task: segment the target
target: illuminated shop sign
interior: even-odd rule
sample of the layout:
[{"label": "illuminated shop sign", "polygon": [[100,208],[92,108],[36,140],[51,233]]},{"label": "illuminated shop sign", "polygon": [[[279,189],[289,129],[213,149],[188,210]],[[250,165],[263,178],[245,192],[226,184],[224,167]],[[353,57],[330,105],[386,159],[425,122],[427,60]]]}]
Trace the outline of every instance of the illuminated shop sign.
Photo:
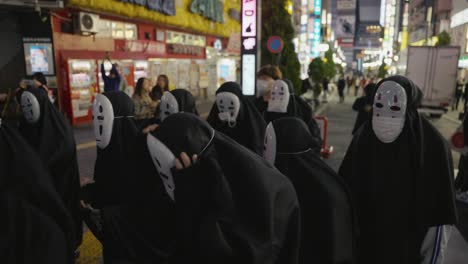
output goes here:
[{"label": "illuminated shop sign", "polygon": [[242,0],[241,17],[241,46],[242,44],[241,53],[241,76],[242,90],[244,95],[255,95],[256,79],[257,51],[257,0]]}]

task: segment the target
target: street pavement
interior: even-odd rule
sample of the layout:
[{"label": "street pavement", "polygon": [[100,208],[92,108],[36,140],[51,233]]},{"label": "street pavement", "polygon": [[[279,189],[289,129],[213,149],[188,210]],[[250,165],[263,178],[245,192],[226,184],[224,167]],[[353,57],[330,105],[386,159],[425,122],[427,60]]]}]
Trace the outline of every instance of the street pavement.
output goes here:
[{"label": "street pavement", "polygon": [[[325,160],[328,165],[337,171],[342,161],[352,137],[351,132],[354,125],[356,114],[351,107],[356,97],[348,96],[343,104],[338,103],[336,96],[331,96],[328,103],[319,107],[316,114],[327,117],[329,121],[328,134],[328,144],[333,146],[334,151],[330,158]],[[93,132],[91,126],[75,128],[75,138],[77,143],[79,167],[81,176],[87,178],[92,178],[96,154],[96,150]],[[461,236],[455,229],[449,241],[447,256],[447,262],[444,264],[464,264],[468,263],[468,245]],[[457,129],[461,122],[457,120],[458,112],[450,112],[440,119],[435,119],[431,120],[434,125],[446,139]],[[89,243],[82,248],[83,258],[78,263],[100,263],[99,257],[89,255],[99,255],[99,249],[92,250],[92,254],[85,251],[90,251],[88,247],[96,247],[97,242],[91,238],[89,233],[87,233]],[[201,103],[197,106],[202,117],[206,117],[214,100],[208,100]],[[457,168],[459,153],[453,152],[454,162]],[[87,257],[91,261],[85,261]]]}]

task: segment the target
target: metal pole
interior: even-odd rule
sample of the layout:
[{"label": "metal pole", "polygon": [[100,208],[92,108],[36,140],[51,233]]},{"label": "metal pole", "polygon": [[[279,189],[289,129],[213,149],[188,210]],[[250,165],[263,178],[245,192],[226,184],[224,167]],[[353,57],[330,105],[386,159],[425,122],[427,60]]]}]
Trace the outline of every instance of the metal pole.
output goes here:
[{"label": "metal pole", "polygon": [[257,0],[257,62],[256,60],[257,66],[257,70],[260,69],[261,65],[262,47],[262,41],[261,43],[262,37],[262,0]]}]

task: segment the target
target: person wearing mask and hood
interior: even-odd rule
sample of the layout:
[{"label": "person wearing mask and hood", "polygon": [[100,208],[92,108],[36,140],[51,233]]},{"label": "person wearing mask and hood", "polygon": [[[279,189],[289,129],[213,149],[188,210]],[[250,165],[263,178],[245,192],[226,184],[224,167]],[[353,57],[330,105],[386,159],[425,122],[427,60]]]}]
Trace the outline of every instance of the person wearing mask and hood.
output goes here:
[{"label": "person wearing mask and hood", "polygon": [[56,191],[61,198],[63,203],[74,220],[75,241],[72,241],[76,249],[81,244],[82,232],[82,227],[79,196],[80,190],[80,183],[76,151],[76,147],[72,128],[61,113],[52,104],[43,90],[37,89],[28,89],[21,94],[21,105],[24,118],[20,123],[19,130],[25,139],[39,155],[47,168]]},{"label": "person wearing mask and hood", "polygon": [[320,129],[313,116],[312,109],[301,99],[296,97],[291,93],[287,83],[282,80],[278,80],[274,82],[271,92],[271,95],[268,103],[267,110],[263,115],[265,121],[268,123],[283,117],[296,117],[302,119],[307,124],[312,135],[312,140],[316,141],[315,145],[317,148],[313,151],[320,153],[322,142]]},{"label": "person wearing mask and hood", "polygon": [[0,167],[2,171],[0,175],[0,209],[2,213],[0,229],[0,258],[2,263],[9,264],[27,263],[50,264],[70,264],[75,263],[74,249],[75,235],[73,231],[73,221],[61,199],[55,190],[54,184],[41,159],[15,129],[4,123],[0,120]]},{"label": "person wearing mask and hood", "polygon": [[[300,221],[299,207],[294,189],[289,180],[275,169],[265,162],[263,158],[249,151],[225,135],[214,130],[210,125],[193,114],[179,113],[168,116],[161,125],[147,136],[147,150],[150,162],[156,174],[152,178],[160,180],[163,191],[147,192],[148,197],[154,197],[155,202],[148,203],[148,210],[136,210],[124,217],[114,218],[115,212],[103,211],[104,226],[108,228],[108,234],[117,234],[108,240],[103,252],[110,252],[105,261],[126,261],[132,263],[157,263],[180,264],[192,263],[273,264],[281,263],[298,264]],[[106,224],[109,219],[113,224]]]},{"label": "person wearing mask and hood", "polygon": [[173,89],[175,90],[164,92],[161,98],[161,102],[159,106],[159,115],[161,122],[170,115],[181,112],[190,113],[194,114],[198,116],[198,112],[196,108],[196,104],[195,99],[190,91],[183,89]]},{"label": "person wearing mask and hood", "polygon": [[131,160],[133,156],[135,142],[138,132],[134,117],[134,104],[127,94],[120,92],[108,92],[96,95],[93,106],[93,122],[97,148],[97,156],[94,169],[94,182],[82,187],[82,191],[85,197],[84,202],[91,205],[94,209],[100,209],[107,206],[117,205],[125,202],[129,200],[133,197],[129,187],[132,184],[130,175],[134,173],[134,165]]},{"label": "person wearing mask and hood", "polygon": [[301,208],[301,240],[300,263],[320,263],[339,264],[354,263],[356,227],[350,193],[343,179],[336,174],[313,150],[322,146],[317,146],[306,124],[300,119],[293,117],[285,117],[270,122],[266,129],[264,158],[290,179],[295,188]]},{"label": "person wearing mask and hood", "polygon": [[375,92],[376,86],[376,84],[372,83],[368,83],[364,88],[364,96],[357,98],[352,106],[353,110],[357,111],[358,113],[352,133],[353,134],[367,121],[369,120],[372,109],[373,101],[373,96]]},{"label": "person wearing mask and hood", "polygon": [[262,114],[267,110],[269,98],[270,98],[270,92],[273,85],[274,81],[282,79],[282,74],[279,68],[275,66],[270,65],[266,65],[261,67],[257,74],[257,89],[256,94],[255,105],[258,111]]},{"label": "person wearing mask and hood", "polygon": [[219,131],[230,137],[240,144],[258,154],[258,155],[262,155],[263,149],[263,140],[266,124],[259,112],[249,100],[243,96],[239,84],[232,82],[226,82],[216,91],[216,101],[211,110],[207,119],[208,123],[214,128]]},{"label": "person wearing mask and hood", "polygon": [[453,185],[453,165],[451,152],[446,141],[427,119],[419,114],[417,110],[422,98],[422,92],[412,81],[402,76],[394,76],[383,79],[377,86],[373,104],[372,118],[368,121],[356,132],[338,173],[347,181],[355,206],[359,225],[358,252],[358,263],[404,264],[427,263],[443,263],[444,254],[452,225],[457,221]]}]

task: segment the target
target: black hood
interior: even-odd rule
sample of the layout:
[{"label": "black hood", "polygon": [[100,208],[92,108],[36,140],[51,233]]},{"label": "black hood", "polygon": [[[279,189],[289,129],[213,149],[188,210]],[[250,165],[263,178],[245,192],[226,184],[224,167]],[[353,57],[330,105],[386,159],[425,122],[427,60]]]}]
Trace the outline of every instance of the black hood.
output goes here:
[{"label": "black hood", "polygon": [[178,103],[180,113],[181,112],[183,112],[190,113],[198,115],[198,112],[196,108],[196,103],[195,99],[192,94],[188,90],[184,89],[176,89],[169,92],[172,93],[172,94],[176,99]]},{"label": "black hood", "polygon": [[217,90],[216,94],[223,92],[229,92],[234,94],[240,99],[240,108],[235,127],[231,127],[225,122],[220,121],[218,116],[219,112],[216,102],[214,104],[207,119],[208,123],[214,128],[230,137],[242,145],[248,148],[258,154],[261,155],[263,148],[263,138],[266,125],[262,117],[254,105],[247,98],[243,96],[240,86],[236,83],[232,82],[226,82]]},{"label": "black hood", "polygon": [[186,152],[190,157],[194,154],[199,155],[199,161],[188,169],[176,172],[175,178],[175,193],[177,244],[176,263],[198,262],[196,263],[296,263],[297,259],[299,217],[297,199],[291,183],[275,169],[271,167],[259,156],[247,150],[231,139],[216,131],[206,122],[193,115],[181,113],[169,116],[154,134],[160,140],[177,156],[182,152]]},{"label": "black hood", "polygon": [[[386,144],[381,142],[376,136],[372,128],[372,120],[367,121],[356,133],[348,150],[340,169],[340,174],[347,181],[353,196],[360,225],[361,235],[360,243],[363,250],[360,255],[360,262],[365,263],[371,263],[379,256],[392,256],[387,258],[385,263],[416,263],[418,258],[422,241],[429,227],[456,223],[456,217],[453,188],[453,165],[451,152],[445,140],[435,128],[424,117],[420,116],[417,110],[422,97],[420,89],[410,80],[402,76],[393,76],[384,79],[378,84],[377,88],[386,81],[394,81],[403,87],[407,95],[406,119],[403,130],[399,136],[394,142]],[[393,254],[389,252],[401,252],[401,254]]]},{"label": "black hood", "polygon": [[300,263],[353,263],[355,251],[356,227],[350,194],[344,181],[312,150],[315,143],[306,124],[301,120],[293,117],[279,118],[272,122],[276,137],[276,152],[275,167],[290,179],[296,190],[301,208],[302,224],[301,232],[302,236],[301,249],[301,258]]},{"label": "black hood", "polygon": [[19,132],[5,124],[0,123],[0,167],[2,171],[0,175],[0,210],[2,210],[2,222],[0,244],[9,246],[2,248],[2,262],[14,264],[21,260],[21,263],[36,263],[47,264],[74,263],[73,254],[75,247],[75,235],[73,231],[74,227],[72,219],[61,199],[55,190],[52,180],[43,162],[37,154],[19,134]]}]

